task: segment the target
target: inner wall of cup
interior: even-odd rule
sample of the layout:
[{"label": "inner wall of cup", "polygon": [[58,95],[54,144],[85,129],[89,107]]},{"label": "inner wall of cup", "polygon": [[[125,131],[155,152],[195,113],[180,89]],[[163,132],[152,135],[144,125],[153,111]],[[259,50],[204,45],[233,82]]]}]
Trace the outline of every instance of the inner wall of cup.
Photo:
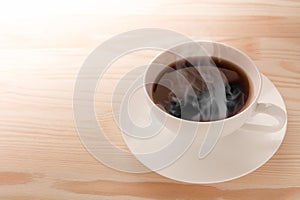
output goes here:
[{"label": "inner wall of cup", "polygon": [[[249,95],[248,100],[244,109],[248,107],[258,96],[260,92],[260,88],[261,82],[260,74],[255,65],[249,57],[245,54],[233,48],[219,43],[205,42],[201,42],[196,45],[193,43],[187,43],[173,48],[160,54],[160,55],[155,58],[148,68],[145,75],[145,83],[155,83],[158,77],[164,69],[163,65],[166,67],[172,63],[176,61],[180,60],[184,58],[202,56],[212,56],[221,58],[230,61],[240,67],[246,74],[248,78],[249,82]],[[147,84],[146,91],[149,97],[152,99],[152,84]],[[199,45],[204,50],[199,53]],[[176,55],[179,53],[181,55]]]}]

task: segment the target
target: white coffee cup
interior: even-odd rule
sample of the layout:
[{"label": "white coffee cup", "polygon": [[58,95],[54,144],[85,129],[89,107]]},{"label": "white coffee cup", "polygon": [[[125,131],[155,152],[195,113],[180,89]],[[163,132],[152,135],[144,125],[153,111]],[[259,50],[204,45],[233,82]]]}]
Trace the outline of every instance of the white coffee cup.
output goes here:
[{"label": "white coffee cup", "polygon": [[[152,86],[145,87],[147,95],[147,102],[152,108],[155,117],[160,120],[165,122],[163,126],[175,132],[178,128],[179,124],[187,126],[198,126],[197,134],[207,134],[204,141],[203,141],[199,156],[201,158],[205,157],[213,148],[219,138],[230,134],[241,128],[249,130],[249,135],[252,131],[273,132],[282,129],[284,125],[286,117],[286,113],[276,105],[263,103],[258,101],[261,94],[262,84],[262,79],[261,74],[253,61],[246,54],[235,48],[219,42],[201,41],[194,43],[184,43],[163,52],[156,57],[153,60],[146,71],[143,84],[148,85],[155,82],[158,76],[162,72],[163,68],[156,65],[167,66],[174,62],[183,58],[202,56],[211,56],[218,57],[231,62],[242,68],[248,78],[250,86],[249,89],[250,93],[247,102],[241,111],[234,116],[220,120],[207,122],[198,122],[181,119],[173,116],[166,112],[154,103],[152,99]],[[273,117],[277,120],[277,124],[272,126],[262,125],[253,125],[246,122],[258,113],[264,113]],[[216,127],[215,129],[211,127]]]}]

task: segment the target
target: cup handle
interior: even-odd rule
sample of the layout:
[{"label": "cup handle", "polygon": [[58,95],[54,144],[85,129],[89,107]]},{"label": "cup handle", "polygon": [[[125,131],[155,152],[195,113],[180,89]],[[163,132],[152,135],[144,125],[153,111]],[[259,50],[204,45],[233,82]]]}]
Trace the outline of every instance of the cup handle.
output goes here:
[{"label": "cup handle", "polygon": [[283,109],[276,105],[269,103],[258,103],[255,111],[253,116],[255,116],[257,114],[262,113],[267,114],[271,116],[277,120],[277,124],[272,126],[264,125],[260,125],[248,123],[246,122],[241,128],[245,130],[254,131],[272,132],[278,131],[282,129],[285,124],[287,115],[286,116],[286,112]]}]

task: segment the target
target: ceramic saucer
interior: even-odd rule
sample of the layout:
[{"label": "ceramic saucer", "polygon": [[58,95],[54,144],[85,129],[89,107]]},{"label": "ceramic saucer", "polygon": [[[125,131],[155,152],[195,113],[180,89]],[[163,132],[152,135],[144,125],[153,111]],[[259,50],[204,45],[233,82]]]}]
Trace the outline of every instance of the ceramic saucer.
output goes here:
[{"label": "ceramic saucer", "polygon": [[[287,124],[287,119],[285,119],[285,125],[281,130],[274,132],[264,132],[259,129],[259,124],[270,125],[276,122],[272,117],[264,114],[259,114],[250,120],[252,124],[257,124],[257,131],[248,132],[242,129],[242,128],[227,136],[222,137],[209,155],[203,159],[198,159],[198,154],[201,143],[197,140],[193,141],[190,147],[175,161],[171,164],[159,170],[153,168],[151,162],[145,162],[140,155],[144,153],[150,152],[164,147],[165,142],[172,141],[175,136],[170,130],[162,129],[160,133],[151,138],[142,140],[137,140],[123,133],[123,137],[130,150],[140,162],[150,169],[165,177],[179,181],[189,183],[195,183],[202,184],[222,182],[235,179],[246,175],[254,171],[265,163],[275,154],[282,142],[286,132]],[[259,102],[271,103],[280,107],[286,112],[285,104],[281,95],[274,85],[267,77],[263,76],[263,86]],[[144,102],[140,99],[133,104],[134,105],[129,107],[130,118],[137,123],[148,123],[149,121]],[[153,162],[157,159],[163,159],[165,158],[154,157]],[[156,120],[154,118],[150,120]]]}]

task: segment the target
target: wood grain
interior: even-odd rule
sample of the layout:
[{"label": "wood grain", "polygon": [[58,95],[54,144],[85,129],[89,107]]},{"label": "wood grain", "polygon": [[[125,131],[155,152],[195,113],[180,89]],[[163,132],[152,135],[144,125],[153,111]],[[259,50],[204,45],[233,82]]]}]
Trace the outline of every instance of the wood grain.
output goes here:
[{"label": "wood grain", "polygon": [[[24,4],[17,12],[7,10],[15,8],[13,3],[1,6],[0,33],[0,153],[1,158],[0,171],[0,199],[15,200],[93,199],[204,199],[223,200],[274,199],[295,200],[300,199],[300,18],[300,2],[296,0],[269,0],[264,2],[255,0],[239,0],[227,1],[219,0],[207,1],[155,0],[150,2],[138,1],[87,4],[83,2],[74,4],[69,8],[70,2],[38,4],[40,11],[34,10],[24,12],[33,6]],[[245,51],[256,63],[261,71],[271,79],[278,88],[285,100],[288,112],[288,128],[285,139],[278,152],[264,165],[254,172],[239,179],[219,184],[203,185],[184,184],[167,179],[155,173],[131,174],[117,171],[109,168],[99,162],[88,153],[81,143],[77,133],[73,117],[72,98],[76,76],[84,60],[94,48],[107,39],[121,32],[144,27],[153,27],[170,29],[187,35],[195,39],[206,39],[224,42]],[[125,73],[138,66],[148,63],[158,52],[152,51],[140,51],[123,57],[112,65],[99,84],[96,94],[95,103],[97,117],[109,139],[121,149],[127,150],[116,125],[112,120],[110,100],[114,86]]]}]

